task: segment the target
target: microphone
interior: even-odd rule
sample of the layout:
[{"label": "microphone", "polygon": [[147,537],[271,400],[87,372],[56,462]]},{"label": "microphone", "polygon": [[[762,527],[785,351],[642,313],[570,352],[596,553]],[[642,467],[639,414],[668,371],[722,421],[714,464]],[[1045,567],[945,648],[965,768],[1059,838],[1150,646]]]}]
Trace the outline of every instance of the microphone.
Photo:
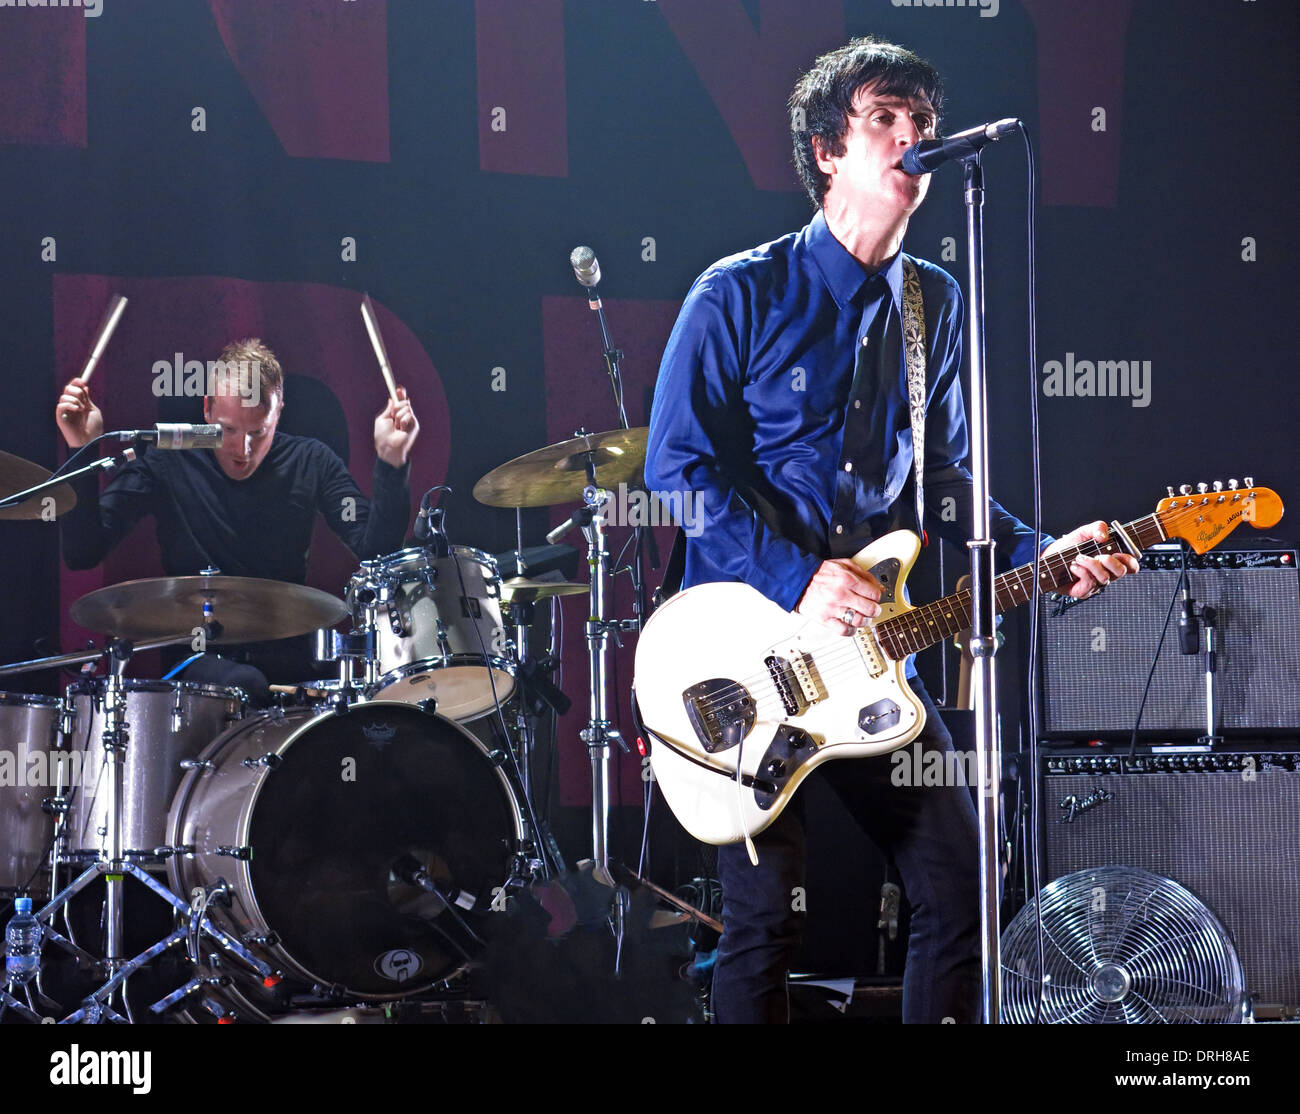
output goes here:
[{"label": "microphone", "polygon": [[156,423],[154,429],[125,431],[118,435],[121,441],[136,441],[155,444],[157,448],[166,450],[213,449],[221,447],[223,440],[223,431],[220,425],[181,423]]},{"label": "microphone", "polygon": [[449,485],[441,484],[428,489],[423,498],[412,531],[413,539],[420,545],[428,545],[432,541],[438,557],[446,557],[450,551],[444,523],[445,507],[431,508],[431,498],[434,493],[440,491],[450,495],[455,494]]},{"label": "microphone", "polygon": [[576,527],[583,527],[589,525],[597,508],[589,506],[585,506],[575,511],[572,516],[546,534],[545,538],[549,545],[554,545],[570,531]]},{"label": "microphone", "polygon": [[588,290],[588,299],[590,307],[594,310],[600,308],[601,303],[597,288],[601,278],[600,266],[593,249],[587,246],[578,246],[571,252],[570,261],[579,284]]},{"label": "microphone", "polygon": [[1020,121],[1015,118],[1006,118],[1001,120],[969,129],[941,139],[922,140],[903,153],[902,160],[902,169],[909,174],[918,175],[929,173],[947,161],[967,159],[987,145],[1004,137],[1020,127]]},{"label": "microphone", "polygon": [[1199,623],[1195,614],[1194,600],[1191,596],[1189,578],[1185,569],[1182,580],[1180,616],[1178,622],[1181,653],[1185,655],[1196,655],[1200,649]]},{"label": "microphone", "polygon": [[423,496],[420,506],[412,531],[412,535],[415,541],[421,544],[427,543],[429,536],[428,520],[430,512],[430,500],[432,489]]}]

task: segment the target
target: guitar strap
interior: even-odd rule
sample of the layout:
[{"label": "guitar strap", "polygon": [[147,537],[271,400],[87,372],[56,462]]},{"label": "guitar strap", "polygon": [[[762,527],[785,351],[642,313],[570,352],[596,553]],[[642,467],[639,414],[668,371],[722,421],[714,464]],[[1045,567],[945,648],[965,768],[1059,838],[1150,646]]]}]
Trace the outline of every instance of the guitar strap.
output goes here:
[{"label": "guitar strap", "polygon": [[907,380],[907,389],[914,454],[915,504],[917,526],[923,545],[928,545],[928,537],[924,528],[924,468],[926,389],[926,333],[922,295],[918,273],[912,260],[904,254],[903,261],[903,333]]}]

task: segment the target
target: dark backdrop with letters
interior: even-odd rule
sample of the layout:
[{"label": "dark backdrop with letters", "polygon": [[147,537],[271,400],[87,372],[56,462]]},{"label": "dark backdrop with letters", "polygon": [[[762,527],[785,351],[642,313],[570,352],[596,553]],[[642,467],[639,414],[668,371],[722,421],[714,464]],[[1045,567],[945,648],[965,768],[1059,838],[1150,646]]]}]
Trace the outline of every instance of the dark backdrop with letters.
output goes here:
[{"label": "dark backdrop with letters", "polygon": [[[0,282],[4,403],[0,448],[52,467],[64,454],[51,417],[58,386],[79,370],[108,298],[119,290],[133,301],[93,383],[111,429],[198,415],[198,400],[154,397],[152,368],[160,360],[214,358],[224,340],[255,333],[273,345],[290,375],[285,429],[333,434],[363,488],[370,487],[370,424],[385,395],[357,310],[362,290],[374,296],[394,363],[424,426],[414,459],[413,498],[439,481],[453,485],[446,518],[454,541],[498,553],[514,545],[514,514],[476,505],[469,489],[492,466],[574,432],[618,425],[595,328],[566,260],[577,243],[597,249],[614,337],[626,351],[629,419],[644,425],[660,352],[686,288],[713,259],[797,229],[811,214],[790,166],[784,102],[795,76],[820,52],[869,31],[901,41],[931,58],[948,77],[950,130],[1013,114],[1032,126],[1041,158],[1040,367],[1027,367],[1023,151],[1011,140],[986,155],[993,493],[1030,517],[1029,383],[1040,392],[1046,529],[1149,512],[1166,485],[1250,474],[1288,498],[1295,480],[1294,422],[1300,410],[1286,331],[1294,297],[1294,98],[1300,42],[1294,0],[912,0],[112,0],[66,9],[0,7]],[[0,658],[11,660],[85,636],[64,624],[67,603],[91,587],[158,572],[151,523],[92,574],[62,574],[54,525],[2,523]],[[941,170],[905,244],[964,280],[966,262],[958,170]],[[576,702],[559,735],[559,798],[567,806],[587,800],[587,757],[575,733],[585,717],[582,600],[568,603],[565,686]],[[1081,395],[1080,361],[1127,361],[1141,373],[1118,392]],[[338,592],[355,564],[331,538],[318,536],[310,583]],[[640,804],[640,760],[619,760],[619,801]],[[529,544],[569,510],[528,512]],[[631,676],[631,641],[614,670],[621,708]],[[54,682],[47,676],[4,686],[34,691]],[[1014,684],[1023,667],[1009,655],[1002,672]]]}]

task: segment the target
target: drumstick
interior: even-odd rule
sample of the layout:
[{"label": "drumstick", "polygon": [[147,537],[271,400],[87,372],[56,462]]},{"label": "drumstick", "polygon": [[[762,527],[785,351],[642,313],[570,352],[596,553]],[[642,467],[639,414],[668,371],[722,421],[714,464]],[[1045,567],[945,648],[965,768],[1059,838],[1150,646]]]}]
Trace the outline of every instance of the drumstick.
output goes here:
[{"label": "drumstick", "polygon": [[124,296],[117,294],[112,299],[99,330],[98,336],[80,378],[88,382],[102,354],[110,340],[129,300]]},{"label": "drumstick", "polygon": [[396,386],[382,338],[379,332],[377,321],[371,300],[367,292],[362,299],[361,311],[365,325],[387,387],[390,397],[395,404],[398,402]]}]

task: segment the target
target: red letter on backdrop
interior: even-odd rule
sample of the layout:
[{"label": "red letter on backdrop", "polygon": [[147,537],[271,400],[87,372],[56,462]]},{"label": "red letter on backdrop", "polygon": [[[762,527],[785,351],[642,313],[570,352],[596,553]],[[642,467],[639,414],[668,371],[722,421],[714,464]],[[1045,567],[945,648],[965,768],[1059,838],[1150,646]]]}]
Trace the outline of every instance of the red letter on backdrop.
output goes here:
[{"label": "red letter on backdrop", "polygon": [[761,0],[760,27],[757,31],[738,0],[658,0],[660,8],[688,58],[692,61],[728,128],[757,188],[767,190],[797,190],[799,186],[791,162],[787,101],[795,79],[818,55],[843,44],[846,38],[843,0]]},{"label": "red letter on backdrop", "polygon": [[292,4],[252,0],[209,0],[219,32],[231,57],[288,155],[295,157],[389,162],[389,117],[386,2],[342,3],[337,0],[297,0]]},{"label": "red letter on backdrop", "polygon": [[476,8],[480,166],[483,171],[564,178],[568,176],[563,0],[530,0],[525,10],[516,0],[477,0]]},{"label": "red letter on backdrop", "polygon": [[86,102],[86,17],[80,7],[52,10],[0,9],[0,143],[84,147],[87,141]]}]

